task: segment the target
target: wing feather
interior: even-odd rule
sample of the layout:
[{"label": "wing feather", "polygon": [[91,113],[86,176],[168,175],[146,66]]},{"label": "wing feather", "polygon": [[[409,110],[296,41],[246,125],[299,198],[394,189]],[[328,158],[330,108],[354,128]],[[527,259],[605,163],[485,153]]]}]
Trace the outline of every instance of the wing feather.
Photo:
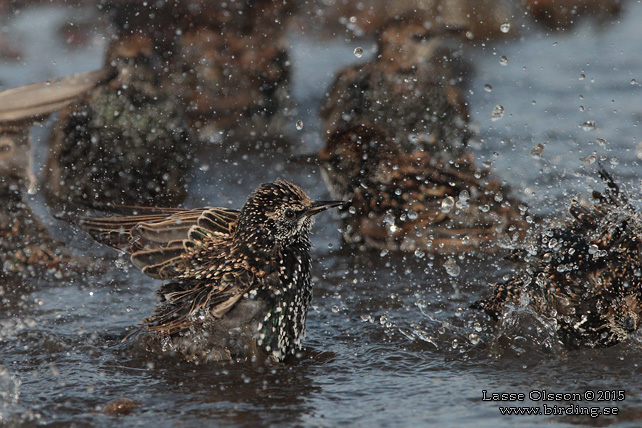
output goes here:
[{"label": "wing feather", "polygon": [[206,230],[209,236],[225,236],[230,233],[238,215],[238,211],[224,208],[182,209],[151,209],[144,207],[128,207],[129,211],[137,214],[128,216],[93,218],[80,218],[76,223],[83,230],[88,233],[98,242],[116,249],[133,254],[142,250],[157,250],[165,248],[179,241],[189,239],[190,231],[193,226],[197,225]]},{"label": "wing feather", "polygon": [[[225,256],[218,253],[235,226],[239,211],[222,208],[207,208],[192,210],[177,209],[158,211],[146,208],[128,207],[136,215],[104,218],[82,218],[76,223],[97,241],[131,253],[133,264],[148,276],[159,279],[171,278],[175,282],[163,285],[159,291],[162,302],[153,315],[143,321],[151,331],[172,335],[192,325],[194,315],[203,310],[208,310],[213,317],[223,317],[255,283],[254,275],[243,269],[231,271],[208,271],[201,258],[204,253],[213,258]],[[198,271],[200,276],[192,275]]]},{"label": "wing feather", "polygon": [[17,126],[30,123],[39,118],[43,118],[67,105],[97,86],[113,78],[116,74],[114,69],[102,69],[94,71],[27,85],[7,90],[0,93],[0,125],[5,126]]}]

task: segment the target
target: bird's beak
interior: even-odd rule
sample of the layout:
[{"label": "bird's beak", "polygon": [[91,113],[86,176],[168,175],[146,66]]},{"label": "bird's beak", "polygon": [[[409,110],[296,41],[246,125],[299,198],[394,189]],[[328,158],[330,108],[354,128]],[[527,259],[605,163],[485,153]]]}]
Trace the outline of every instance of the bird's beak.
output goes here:
[{"label": "bird's beak", "polygon": [[347,202],[341,201],[317,201],[312,203],[311,207],[305,211],[305,215],[312,216],[317,214],[329,208],[340,206]]}]

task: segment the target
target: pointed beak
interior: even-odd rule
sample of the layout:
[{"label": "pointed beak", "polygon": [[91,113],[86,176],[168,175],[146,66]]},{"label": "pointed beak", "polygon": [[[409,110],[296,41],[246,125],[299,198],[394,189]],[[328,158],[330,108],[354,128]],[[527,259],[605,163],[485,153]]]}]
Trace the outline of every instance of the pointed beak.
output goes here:
[{"label": "pointed beak", "polygon": [[305,215],[312,216],[317,214],[329,208],[340,206],[347,202],[341,201],[317,201],[312,203],[311,207],[305,211]]}]

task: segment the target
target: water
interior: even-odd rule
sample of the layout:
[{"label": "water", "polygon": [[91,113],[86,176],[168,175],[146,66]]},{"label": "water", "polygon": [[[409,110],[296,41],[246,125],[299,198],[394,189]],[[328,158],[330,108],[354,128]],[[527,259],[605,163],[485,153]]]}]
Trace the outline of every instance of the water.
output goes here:
[{"label": "water", "polygon": [[[640,386],[642,346],[638,335],[610,349],[567,352],[551,342],[547,324],[530,313],[520,313],[500,331],[485,315],[469,310],[467,305],[490,292],[489,284],[511,271],[508,262],[483,255],[452,259],[373,253],[353,254],[340,248],[337,220],[328,214],[319,215],[312,238],[315,288],[304,353],[286,363],[265,367],[239,363],[202,366],[122,348],[114,339],[152,312],[158,283],[131,268],[67,281],[26,280],[3,297],[0,319],[0,416],[8,426],[112,426],[117,423],[129,426],[386,426],[512,426],[639,425],[642,411]],[[619,21],[601,28],[589,20],[565,33],[547,33],[533,26],[518,38],[464,49],[476,68],[468,97],[479,140],[475,152],[479,162],[486,162],[540,215],[564,215],[571,196],[584,195],[597,183],[593,165],[585,166],[581,158],[604,156],[607,167],[617,157],[614,173],[637,199],[639,159],[640,86],[630,82],[641,79],[642,58],[639,54],[642,5],[630,1]],[[292,154],[313,152],[322,146],[316,109],[337,68],[372,56],[372,44],[362,40],[363,58],[355,58],[353,41],[320,41],[291,34],[291,59],[294,66],[294,92],[299,108],[291,123],[292,141],[267,154],[259,149],[245,149],[242,143],[227,142],[226,147],[202,151],[195,162],[191,192],[185,206],[217,205],[238,207],[257,184],[283,176],[299,184],[315,198],[328,198],[318,170],[287,162]],[[48,7],[25,10],[4,24],[20,40],[25,55],[19,63],[0,63],[1,83],[5,88],[100,66],[104,39],[97,34],[85,45],[70,50],[57,35],[57,27],[78,9]],[[624,402],[574,402],[583,406],[619,406],[619,417],[555,416],[501,416],[496,403],[482,401],[482,390],[528,394],[533,390],[568,392],[625,390]],[[51,219],[38,193],[30,200],[40,215],[77,251],[115,265],[118,256],[96,245],[72,227]],[[121,419],[95,412],[111,400],[126,397],[140,405]],[[46,155],[46,128],[37,130],[36,158],[41,162]],[[491,112],[500,103],[506,111],[501,120],[492,121]],[[581,124],[593,120],[596,126],[584,131]],[[544,405],[527,399],[523,405]],[[499,64],[502,56],[510,59],[506,65]],[[295,130],[298,119],[306,125]],[[567,406],[568,402],[545,402]]]}]

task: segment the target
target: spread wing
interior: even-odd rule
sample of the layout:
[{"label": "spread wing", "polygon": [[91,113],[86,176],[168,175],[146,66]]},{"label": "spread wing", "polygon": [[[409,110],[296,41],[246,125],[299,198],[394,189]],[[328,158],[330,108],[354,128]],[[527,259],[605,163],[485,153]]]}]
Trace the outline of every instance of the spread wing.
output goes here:
[{"label": "spread wing", "polygon": [[192,259],[193,249],[215,247],[217,242],[229,237],[237,219],[238,211],[224,208],[206,208],[200,209],[121,207],[136,214],[118,217],[92,218],[82,218],[77,221],[79,227],[88,233],[98,242],[132,255],[132,262],[146,274],[156,279],[176,278],[189,271],[194,269],[194,263],[199,262]]},{"label": "spread wing", "polygon": [[113,78],[115,70],[109,69],[103,69],[37,83],[7,90],[0,93],[0,123],[3,127],[30,124],[35,120],[43,118],[65,106],[95,87]]},{"label": "spread wing", "polygon": [[118,217],[92,218],[82,218],[77,221],[78,226],[92,236],[96,241],[131,254],[133,263],[147,275],[159,279],[174,279],[174,281],[164,285],[160,289],[161,302],[154,315],[144,320],[149,329],[165,334],[174,334],[190,326],[194,315],[206,308],[213,317],[221,317],[234,306],[239,299],[256,284],[253,274],[238,266],[226,266],[222,261],[226,256],[227,243],[238,216],[238,211],[224,208],[206,208],[200,209],[119,207],[120,211],[132,214]]},{"label": "spread wing", "polygon": [[92,236],[96,241],[128,253],[132,254],[132,262],[148,276],[159,279],[173,279],[170,283],[163,285],[158,292],[162,301],[153,315],[144,321],[150,330],[169,335],[177,333],[192,325],[194,316],[206,309],[215,319],[224,316],[242,297],[262,280],[239,264],[229,263],[229,240],[240,212],[231,209],[210,207],[201,209],[118,207],[119,212],[131,215],[101,218],[82,218],[77,221],[78,226]]}]

